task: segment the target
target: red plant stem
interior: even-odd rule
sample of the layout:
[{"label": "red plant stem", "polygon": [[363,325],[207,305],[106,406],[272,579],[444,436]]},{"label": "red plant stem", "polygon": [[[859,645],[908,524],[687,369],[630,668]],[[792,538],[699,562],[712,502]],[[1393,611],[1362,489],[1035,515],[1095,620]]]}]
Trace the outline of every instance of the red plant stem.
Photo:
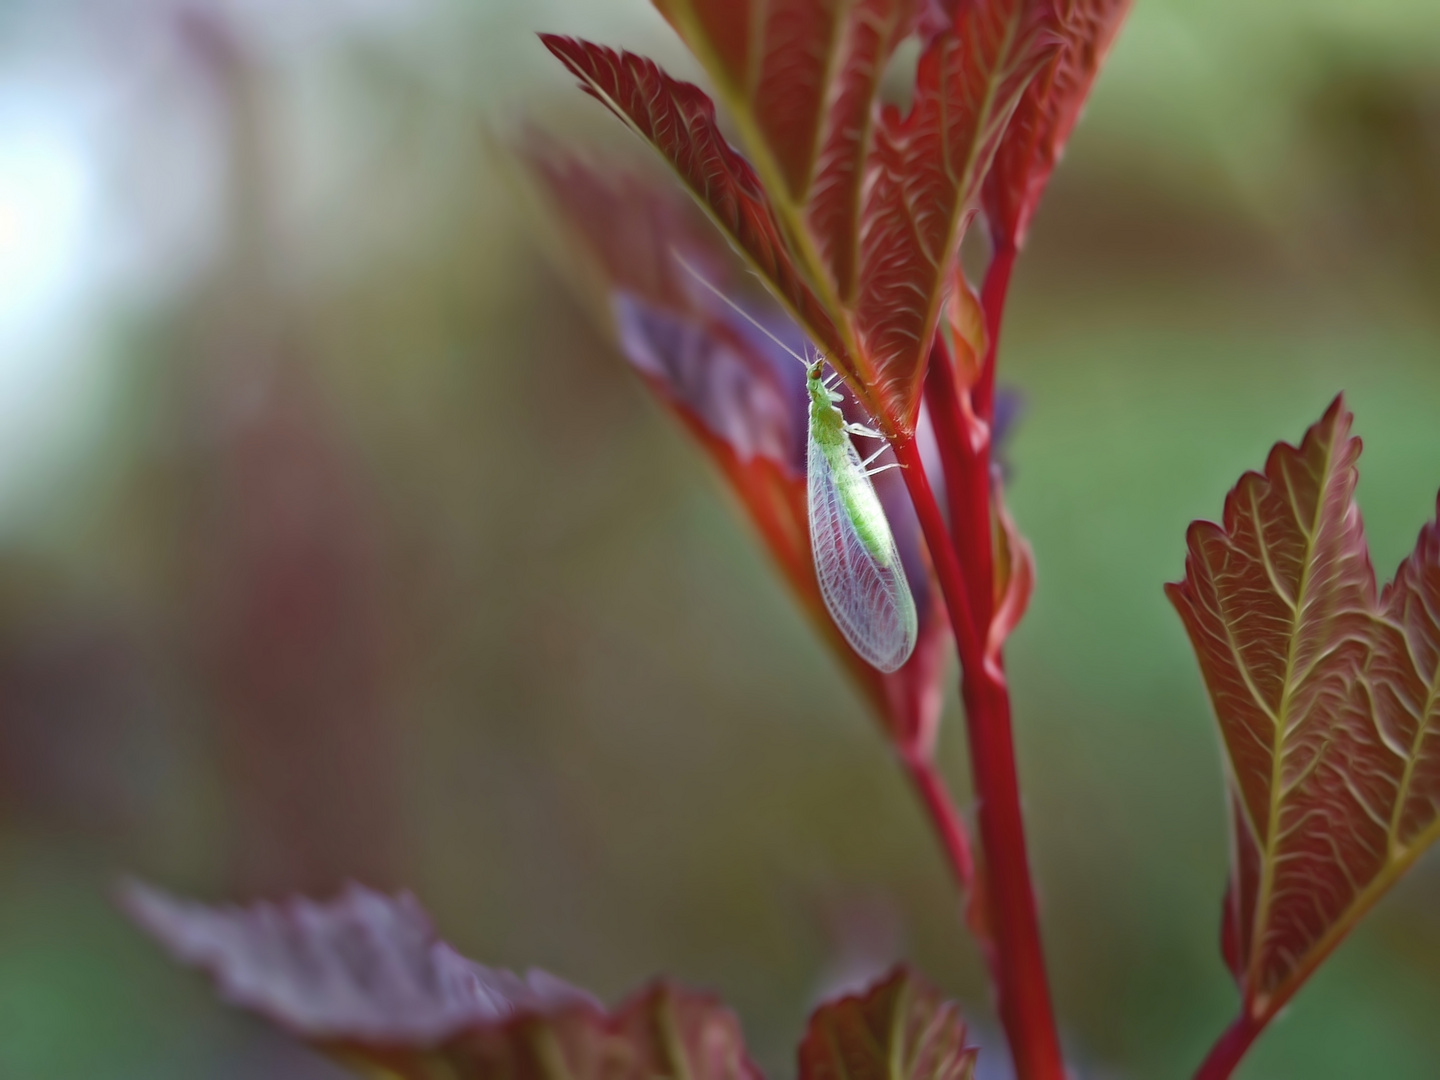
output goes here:
[{"label": "red plant stem", "polygon": [[904,755],[903,761],[938,835],[956,880],[962,891],[968,894],[975,884],[975,868],[967,830],[959,814],[949,791],[932,758],[925,755]]},{"label": "red plant stem", "polygon": [[982,648],[965,583],[965,576],[954,547],[942,512],[931,488],[915,438],[912,434],[893,437],[891,442],[921,527],[951,620],[965,677],[970,678],[970,665],[982,658]]},{"label": "red plant stem", "polygon": [[986,663],[984,640],[974,619],[966,579],[912,435],[892,441],[929,550],[953,624],[962,666],[962,690],[977,810],[978,833],[985,864],[986,914],[993,933],[995,986],[998,1008],[1012,1052],[1017,1080],[1063,1080],[1065,1075],[1047,979],[1027,855],[1011,729],[1009,697],[1002,670]]},{"label": "red plant stem", "polygon": [[1247,1009],[1242,1011],[1232,1024],[1223,1032],[1196,1073],[1194,1080],[1228,1080],[1251,1045],[1264,1028],[1266,1020],[1254,1017]]},{"label": "red plant stem", "polygon": [[981,374],[974,392],[976,413],[989,422],[993,415],[993,408],[996,360],[1003,315],[1014,265],[1019,252],[1013,241],[1001,238],[996,242],[981,291],[981,306],[985,316],[986,338],[986,352],[982,365]]},{"label": "red plant stem", "polygon": [[962,895],[963,917],[975,939],[993,979],[998,968],[993,937],[984,922],[984,880],[977,877],[968,830],[928,748],[923,753],[901,752],[901,760],[919,796],[946,855]]},{"label": "red plant stem", "polygon": [[988,430],[977,445],[974,418],[964,415],[951,355],[942,335],[936,334],[927,367],[925,397],[944,463],[944,478],[954,544],[965,574],[976,630],[982,637],[986,634],[993,612],[993,576],[989,468],[990,444]]}]

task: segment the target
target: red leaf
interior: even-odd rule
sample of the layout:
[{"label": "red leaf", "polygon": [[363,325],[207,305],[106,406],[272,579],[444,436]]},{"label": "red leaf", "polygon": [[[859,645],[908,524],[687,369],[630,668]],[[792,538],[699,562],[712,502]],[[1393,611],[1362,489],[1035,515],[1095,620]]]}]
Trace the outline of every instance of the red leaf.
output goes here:
[{"label": "red leaf", "polygon": [[[440,1058],[447,1071],[415,1073],[416,1080],[453,1075],[472,1080],[654,1080],[658,1077],[683,1077],[689,1080],[760,1080],[760,1073],[747,1057],[739,1023],[733,1014],[711,996],[689,993],[661,981],[638,993],[609,1015],[594,1010],[578,1009],[516,1019],[506,1024],[475,1027],[445,1045]],[[367,1059],[393,1067],[386,1058],[376,1055]]]},{"label": "red leaf", "polygon": [[931,37],[919,65],[913,108],[908,115],[879,110],[876,100],[880,79],[897,44],[917,26],[917,0],[856,0],[842,4],[787,0],[764,7],[704,0],[658,0],[658,5],[712,74],[756,168],[752,168],[717,132],[712,102],[696,87],[672,79],[647,60],[566,38],[544,35],[544,41],[590,91],[657,148],[848,381],[867,412],[892,434],[913,433],[926,357],[953,278],[961,233],[976,207],[983,178],[1022,89],[1059,43],[1049,31],[1050,0],[1000,0],[966,7],[953,26]]},{"label": "red leaf", "polygon": [[957,16],[955,31],[935,37],[920,59],[912,108],[903,118],[893,107],[882,114],[868,171],[861,253],[861,286],[857,301],[857,329],[867,367],[866,380],[880,399],[900,405],[916,400],[930,345],[955,267],[960,239],[974,211],[981,186],[1013,110],[1031,78],[1058,46],[1049,29],[1049,0],[994,0],[970,5]]},{"label": "red leaf", "polygon": [[1425,526],[1411,555],[1403,562],[1381,599],[1382,616],[1380,645],[1371,664],[1371,681],[1375,688],[1377,718],[1382,742],[1408,763],[1389,823],[1389,839],[1398,851],[1415,851],[1427,845],[1436,834],[1440,800],[1440,499],[1437,499],[1437,518]]},{"label": "red leaf", "polygon": [[539,183],[525,186],[543,195],[547,224],[554,210],[559,218],[557,262],[566,270],[589,270],[601,280],[601,306],[608,309],[610,293],[617,288],[674,309],[688,307],[693,280],[676,272],[675,252],[679,251],[710,278],[718,280],[734,261],[693,202],[639,174],[607,168],[563,147],[538,132],[528,132],[517,148],[520,160]]},{"label": "red leaf", "polygon": [[122,898],[133,916],[181,962],[207,970],[228,1002],[252,1010],[367,1075],[421,1079],[442,1075],[487,1080],[648,1080],[658,1076],[683,1076],[695,1080],[760,1080],[746,1053],[737,1019],[715,1000],[658,983],[608,1014],[588,995],[540,972],[521,977],[473,964],[436,939],[419,906],[409,896],[393,900],[355,886],[329,905],[298,899],[246,908],[213,909],[176,900],[145,886],[129,885]]},{"label": "red leaf", "polygon": [[1029,85],[1006,132],[985,185],[984,202],[987,217],[999,243],[1017,248],[1023,245],[1029,226],[1049,179],[1078,120],[1094,80],[1129,9],[1131,0],[1057,0],[1058,29],[1065,45],[1052,62]]},{"label": "red leaf", "polygon": [[581,80],[584,88],[624,120],[663,155],[702,206],[763,275],[823,348],[842,356],[846,351],[831,319],[797,269],[767,195],[747,162],[726,142],[716,123],[713,102],[694,85],[673,79],[645,58],[560,35],[542,34],[542,42]]},{"label": "red leaf", "polygon": [[799,1080],[969,1080],[974,1074],[976,1051],[966,1046],[967,1031],[956,1005],[941,998],[937,991],[916,974],[901,966],[862,995],[845,997],[821,1006],[812,1016],[799,1052]]},{"label": "red leaf", "polygon": [[748,133],[747,146],[775,200],[794,206],[794,220],[805,220],[839,300],[848,302],[855,293],[862,188],[880,81],[898,43],[914,29],[916,0],[854,0],[829,4],[806,0],[782,0],[759,6],[743,0],[656,0],[656,5],[700,59],[715,82],[721,101]]},{"label": "red leaf", "polygon": [[844,52],[835,67],[825,127],[820,145],[814,185],[810,188],[806,219],[842,303],[853,306],[859,295],[860,236],[865,224],[863,190],[868,174],[876,116],[876,98],[883,73],[897,45],[910,30],[914,5],[896,0],[859,0],[847,9],[846,33],[836,39],[844,42]]},{"label": "red leaf", "polygon": [[[618,170],[598,170],[551,148],[532,143],[526,155],[572,241],[569,252],[583,255],[600,269],[612,331],[628,360],[647,385],[701,443],[745,508],[803,607],[879,711],[892,737],[911,750],[927,746],[938,726],[947,624],[924,554],[917,523],[902,481],[894,470],[876,476],[876,486],[893,527],[917,602],[920,637],[911,660],[897,672],[884,675],[857,656],[834,625],[821,598],[809,543],[804,454],[806,410],[802,367],[688,277],[677,279],[660,268],[673,265],[673,251],[704,268],[720,286],[731,281],[731,261],[712,235],[692,229],[686,202],[671,191]],[[781,338],[798,338],[795,327],[772,305],[747,301],[752,314]]]},{"label": "red leaf", "polygon": [[1262,1022],[1273,1016],[1359,919],[1440,832],[1440,716],[1440,627],[1440,540],[1432,523],[1379,601],[1354,493],[1361,442],[1350,435],[1351,416],[1338,398],[1298,448],[1279,443],[1271,453],[1263,474],[1247,473],[1225,501],[1224,527],[1200,521],[1190,527],[1186,580],[1167,587],[1196,649],[1226,746],[1234,811],[1234,859],[1223,933],[1224,951],[1251,1016]]}]

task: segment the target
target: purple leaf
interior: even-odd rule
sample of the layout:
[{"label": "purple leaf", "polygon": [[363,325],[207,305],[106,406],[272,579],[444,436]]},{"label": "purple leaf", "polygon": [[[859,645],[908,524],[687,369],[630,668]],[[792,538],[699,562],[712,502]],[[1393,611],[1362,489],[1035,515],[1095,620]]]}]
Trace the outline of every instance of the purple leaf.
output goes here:
[{"label": "purple leaf", "polygon": [[424,912],[408,893],[393,899],[353,884],[334,901],[322,904],[302,898],[251,906],[216,908],[181,900],[140,882],[126,882],[120,897],[126,911],[181,963],[203,969],[214,978],[220,996],[229,1003],[258,1013],[294,1034],[316,1041],[347,1040],[376,1043],[436,1044],[472,1026],[501,1023],[521,1013],[548,1013],[578,1005],[599,1008],[591,996],[543,972],[533,971],[523,977],[474,964],[437,938]]},{"label": "purple leaf", "polygon": [[226,1001],[257,1013],[367,1076],[421,1080],[440,1076],[482,1080],[652,1080],[659,1075],[699,1080],[760,1080],[747,1056],[737,1018],[712,999],[657,982],[609,1013],[586,993],[539,971],[520,976],[474,964],[437,939],[417,902],[407,896],[392,899],[354,885],[330,904],[298,899],[243,908],[212,908],[175,899],[149,886],[131,882],[122,888],[121,903],[179,962],[208,971]]}]

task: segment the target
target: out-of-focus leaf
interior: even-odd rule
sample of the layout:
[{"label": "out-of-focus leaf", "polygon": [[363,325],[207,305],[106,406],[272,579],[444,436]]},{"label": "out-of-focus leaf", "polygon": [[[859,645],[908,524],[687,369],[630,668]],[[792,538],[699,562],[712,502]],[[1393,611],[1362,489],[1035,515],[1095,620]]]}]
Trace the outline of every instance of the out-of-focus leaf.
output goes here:
[{"label": "out-of-focus leaf", "polygon": [[180,962],[208,971],[226,1003],[250,1010],[303,1038],[320,1041],[354,1039],[378,1043],[438,1043],[473,1025],[503,1021],[520,1012],[547,1012],[575,1005],[599,1006],[587,995],[539,971],[523,977],[474,965],[437,939],[427,917],[410,895],[393,898],[353,885],[328,905],[300,898],[248,907],[213,908],[177,899],[149,886],[131,881],[124,886],[121,899],[126,911]]},{"label": "out-of-focus leaf", "polygon": [[1028,541],[1020,532],[1005,503],[998,477],[993,484],[992,501],[995,515],[994,566],[995,592],[992,616],[986,642],[986,663],[994,666],[999,676],[1004,643],[1023,617],[1034,589],[1035,571],[1033,551]]},{"label": "out-of-focus leaf", "polygon": [[460,1076],[472,1080],[649,1080],[660,1075],[694,1080],[758,1080],[734,1015],[710,998],[655,983],[609,1014],[586,993],[538,971],[523,977],[471,963],[435,937],[419,906],[409,896],[394,900],[354,886],[332,904],[319,904],[300,899],[245,908],[214,909],[182,902],[142,885],[129,885],[122,896],[128,911],[180,961],[209,971],[227,1002],[255,1011],[363,1074],[385,1080]]},{"label": "out-of-focus leaf", "polygon": [[[674,253],[705,269],[722,288],[735,284],[734,261],[710,231],[694,228],[690,206],[672,190],[620,169],[598,169],[552,146],[532,140],[523,153],[571,242],[566,251],[595,267],[611,332],[635,371],[705,449],[739,499],[807,613],[879,711],[891,736],[908,748],[921,751],[932,740],[939,718],[947,622],[930,571],[914,513],[897,470],[880,474],[874,481],[897,540],[916,602],[920,637],[910,661],[895,673],[882,674],[855,654],[831,621],[820,594],[809,543],[805,477],[806,403],[803,368],[757,329],[686,276],[655,272],[653,262],[673,263]],[[735,292],[753,318],[798,351],[802,341],[796,325],[768,299]]]},{"label": "out-of-focus leaf", "polygon": [[[199,647],[206,697],[217,720],[213,752],[233,829],[226,858],[231,884],[244,893],[332,892],[353,874],[379,884],[395,883],[404,864],[397,748],[401,721],[394,706],[394,640],[386,621],[380,536],[364,469],[339,429],[313,368],[315,356],[291,351],[265,331],[274,323],[271,301],[248,300],[243,291],[232,296],[236,318],[199,324],[203,335],[185,347],[196,357],[199,376],[187,408],[203,418],[194,477],[186,482],[188,509],[176,526],[185,552],[184,633]],[[266,389],[241,405],[233,387],[252,381]]]},{"label": "out-of-focus leaf", "polygon": [[1079,118],[1092,84],[1130,7],[1131,0],[1055,0],[1057,28],[1065,44],[1052,61],[1027,87],[1002,141],[985,184],[984,206],[991,229],[999,242],[1019,248],[1024,242],[1032,219],[1050,177]]},{"label": "out-of-focus leaf", "polygon": [[1224,919],[1223,948],[1251,1015],[1262,1022],[1272,1016],[1440,831],[1440,581],[1440,541],[1433,523],[1379,600],[1354,492],[1361,442],[1350,434],[1351,418],[1339,397],[1297,448],[1283,443],[1272,449],[1263,474],[1247,473],[1226,499],[1223,526],[1198,521],[1190,527],[1186,580],[1166,587],[1195,647],[1227,749],[1234,824],[1234,860]]},{"label": "out-of-focus leaf", "polygon": [[917,26],[915,0],[790,0],[766,6],[705,0],[659,0],[658,5],[712,74],[758,172],[727,144],[716,128],[713,104],[698,88],[672,79],[647,60],[566,38],[545,35],[544,42],[595,95],[656,147],[850,384],[861,405],[891,434],[914,433],[926,357],[953,278],[961,233],[978,204],[981,182],[1024,86],[1059,44],[1050,30],[1050,0],[1005,0],[968,6],[928,40],[918,66],[913,105],[907,114],[877,104],[879,82],[895,46]]},{"label": "out-of-focus leaf", "polygon": [[521,164],[540,184],[525,186],[545,196],[544,210],[559,210],[557,262],[570,272],[588,268],[593,280],[578,283],[582,299],[600,296],[599,315],[606,318],[610,294],[617,289],[671,308],[686,308],[693,281],[675,271],[677,250],[702,272],[719,281],[733,261],[693,202],[663,189],[649,177],[595,162],[533,130],[516,147]]},{"label": "out-of-focus leaf", "polygon": [[973,1077],[977,1052],[966,1046],[967,1030],[957,1006],[941,998],[936,989],[902,965],[861,995],[845,997],[823,1005],[812,1015],[799,1052],[799,1080],[969,1080]]}]

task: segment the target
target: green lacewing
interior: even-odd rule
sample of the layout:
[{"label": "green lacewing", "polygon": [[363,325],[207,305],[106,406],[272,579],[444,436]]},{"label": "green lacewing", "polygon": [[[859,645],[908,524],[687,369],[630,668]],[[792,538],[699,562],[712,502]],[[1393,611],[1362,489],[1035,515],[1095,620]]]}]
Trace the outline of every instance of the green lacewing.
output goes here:
[{"label": "green lacewing", "polygon": [[[805,367],[808,405],[807,477],[808,517],[813,560],[821,595],[837,627],[856,653],[881,672],[892,672],[904,664],[914,650],[918,634],[917,611],[893,534],[871,477],[898,464],[872,465],[888,446],[881,432],[847,421],[839,406],[844,397],[834,388],[839,373],[823,378],[824,358],[817,351],[809,361],[799,356],[675,254],[676,259],[697,280]],[[880,450],[862,460],[851,436],[881,440]]]}]

